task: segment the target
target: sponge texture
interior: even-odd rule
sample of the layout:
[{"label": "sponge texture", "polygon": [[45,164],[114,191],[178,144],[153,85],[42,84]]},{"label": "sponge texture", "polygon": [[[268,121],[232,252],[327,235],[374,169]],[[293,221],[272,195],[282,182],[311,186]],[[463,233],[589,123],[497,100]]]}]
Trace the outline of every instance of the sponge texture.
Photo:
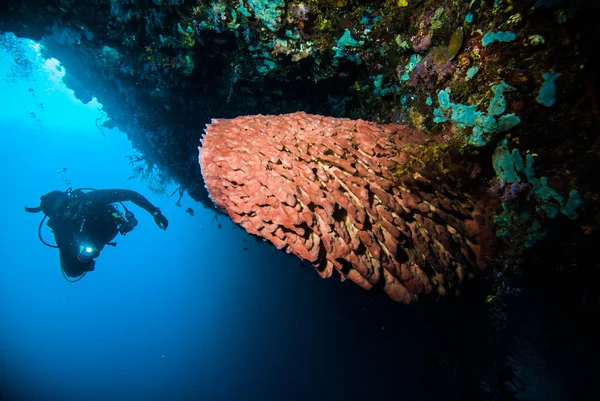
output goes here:
[{"label": "sponge texture", "polygon": [[276,116],[246,116],[228,120],[211,120],[199,148],[199,161],[206,186],[214,203],[248,231],[269,241],[274,245],[311,263],[323,279],[333,276],[352,281],[365,289],[380,288],[396,301],[408,304],[429,293],[441,295],[454,290],[459,282],[485,267],[486,242],[492,237],[474,200],[461,189],[469,179],[469,174],[455,174],[449,169],[430,174],[419,168],[423,155],[437,144],[421,132],[397,124],[381,125],[364,121],[310,115],[300,112]]}]

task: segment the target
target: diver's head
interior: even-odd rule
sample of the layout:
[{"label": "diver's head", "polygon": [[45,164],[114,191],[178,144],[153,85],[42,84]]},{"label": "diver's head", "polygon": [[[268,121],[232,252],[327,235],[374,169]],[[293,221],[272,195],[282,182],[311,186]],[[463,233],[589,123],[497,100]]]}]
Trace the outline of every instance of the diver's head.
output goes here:
[{"label": "diver's head", "polygon": [[31,213],[37,213],[41,211],[49,217],[52,217],[57,215],[59,211],[60,207],[64,200],[68,199],[69,195],[65,192],[61,191],[52,191],[40,197],[40,205],[36,207],[25,207],[25,211]]},{"label": "diver's head", "polygon": [[50,217],[57,216],[59,211],[60,207],[65,200],[69,198],[68,194],[62,191],[52,191],[42,196],[41,197],[40,208],[46,215]]}]

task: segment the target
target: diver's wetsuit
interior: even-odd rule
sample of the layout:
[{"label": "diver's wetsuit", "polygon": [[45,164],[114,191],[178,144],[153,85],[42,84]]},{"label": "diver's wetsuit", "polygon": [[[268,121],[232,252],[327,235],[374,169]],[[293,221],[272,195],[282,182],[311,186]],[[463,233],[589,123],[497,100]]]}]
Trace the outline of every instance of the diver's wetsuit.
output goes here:
[{"label": "diver's wetsuit", "polygon": [[128,223],[112,204],[119,202],[130,201],[152,214],[158,211],[157,207],[153,206],[146,198],[134,191],[118,189],[119,190],[94,190],[86,193],[77,190],[72,192],[70,198],[66,199],[59,207],[57,215],[49,218],[47,225],[52,229],[60,254],[60,261],[65,274],[71,277],[77,277],[89,270],[93,270],[94,260],[83,261],[79,258],[81,247],[91,246],[98,254],[122,229],[122,225]]}]

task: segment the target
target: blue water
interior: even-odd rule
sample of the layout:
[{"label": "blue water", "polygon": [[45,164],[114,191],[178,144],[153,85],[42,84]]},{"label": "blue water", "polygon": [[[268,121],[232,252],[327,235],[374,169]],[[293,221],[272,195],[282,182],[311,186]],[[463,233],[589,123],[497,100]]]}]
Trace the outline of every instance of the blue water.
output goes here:
[{"label": "blue water", "polygon": [[[135,153],[125,134],[115,129],[100,131],[95,122],[103,119],[102,106],[95,100],[84,106],[62,82],[59,61],[40,58],[34,43],[24,41],[25,57],[32,64],[15,63],[14,52],[0,47],[0,172],[2,227],[0,241],[0,398],[8,400],[114,401],[125,400],[310,400],[394,399],[399,395],[406,399],[426,399],[425,361],[438,340],[437,333],[427,331],[426,317],[384,298],[377,298],[350,283],[322,279],[310,268],[299,266],[296,259],[262,242],[257,242],[222,216],[213,222],[215,214],[185,196],[177,208],[175,198],[152,193],[145,182],[129,178],[133,171],[125,156]],[[131,205],[140,225],[125,237],[117,236],[117,247],[106,247],[97,261],[95,270],[76,283],[67,283],[60,274],[57,250],[45,247],[36,237],[41,214],[25,214],[23,206],[37,206],[42,193],[67,187],[122,188],[138,191],[162,209],[170,224],[166,231],[159,230],[146,212]],[[43,239],[53,243],[52,233],[44,226]],[[192,217],[184,211],[190,206],[197,213]],[[171,184],[166,192],[170,194],[177,187]]]}]

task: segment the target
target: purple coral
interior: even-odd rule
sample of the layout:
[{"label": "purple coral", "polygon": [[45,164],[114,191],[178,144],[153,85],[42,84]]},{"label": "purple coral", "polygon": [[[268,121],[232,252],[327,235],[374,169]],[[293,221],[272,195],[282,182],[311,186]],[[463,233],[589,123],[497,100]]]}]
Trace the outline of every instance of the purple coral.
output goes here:
[{"label": "purple coral", "polygon": [[413,37],[412,41],[412,45],[415,52],[422,54],[424,53],[431,47],[432,43],[431,37],[428,33],[423,35],[417,35]]},{"label": "purple coral", "polygon": [[290,5],[289,7],[289,11],[292,16],[299,21],[304,21],[308,20],[308,15],[310,11],[310,6],[302,2],[298,2],[300,3],[295,3]]},{"label": "purple coral", "polygon": [[519,194],[530,189],[532,184],[526,183],[512,183],[514,184],[504,186],[504,191],[501,198],[504,203],[509,200],[516,199],[519,195]]},{"label": "purple coral", "polygon": [[[422,59],[421,59],[413,71],[410,80],[408,81],[408,85],[413,86],[417,86],[420,79],[426,86],[432,86],[441,82],[449,75],[455,71],[456,67],[454,63],[445,57],[446,48],[434,48]],[[435,82],[432,81],[435,75],[436,79]]]}]

